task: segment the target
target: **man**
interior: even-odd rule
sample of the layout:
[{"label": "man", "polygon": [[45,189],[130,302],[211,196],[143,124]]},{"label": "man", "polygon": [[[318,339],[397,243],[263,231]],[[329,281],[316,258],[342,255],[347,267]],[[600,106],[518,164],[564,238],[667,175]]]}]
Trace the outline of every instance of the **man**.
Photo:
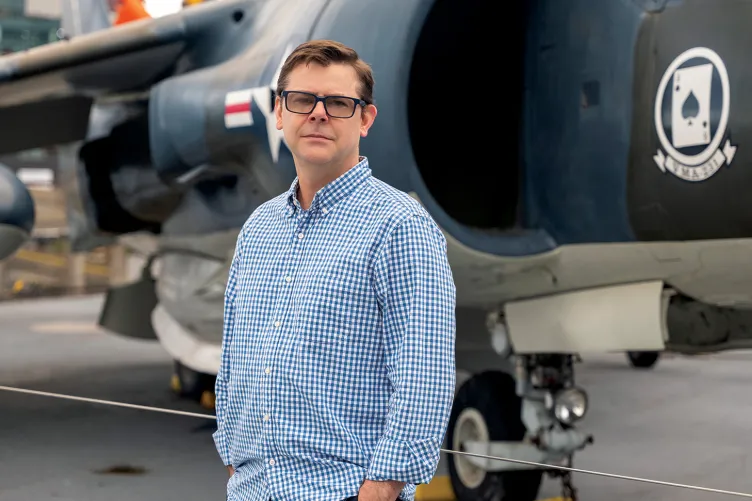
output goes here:
[{"label": "man", "polygon": [[427,212],[415,200],[372,176],[367,159],[359,154],[359,139],[366,136],[376,117],[371,68],[351,49],[334,41],[313,41],[300,45],[288,58],[280,71],[275,108],[277,128],[282,130],[294,158],[297,175],[289,190],[260,206],[241,227],[225,293],[225,322],[221,364],[216,385],[217,430],[214,436],[217,449],[230,474],[226,498],[231,501],[378,501],[413,500],[416,484],[429,482],[435,472],[454,396],[455,288],[446,255],[446,239]]}]

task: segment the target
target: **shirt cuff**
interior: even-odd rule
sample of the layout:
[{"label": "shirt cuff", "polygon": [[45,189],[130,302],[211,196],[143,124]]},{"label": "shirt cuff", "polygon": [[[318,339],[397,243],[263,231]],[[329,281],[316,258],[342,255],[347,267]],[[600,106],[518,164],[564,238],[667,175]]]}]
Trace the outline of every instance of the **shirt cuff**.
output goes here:
[{"label": "shirt cuff", "polygon": [[435,439],[429,439],[409,441],[398,440],[386,437],[382,437],[377,446],[373,456],[366,476],[366,480],[379,481],[399,481],[417,485],[429,483],[434,475],[438,464],[440,452],[440,446]]},{"label": "shirt cuff", "polygon": [[223,431],[218,429],[213,435],[214,442],[219,455],[224,465],[228,466],[232,465],[228,446],[226,437]]}]

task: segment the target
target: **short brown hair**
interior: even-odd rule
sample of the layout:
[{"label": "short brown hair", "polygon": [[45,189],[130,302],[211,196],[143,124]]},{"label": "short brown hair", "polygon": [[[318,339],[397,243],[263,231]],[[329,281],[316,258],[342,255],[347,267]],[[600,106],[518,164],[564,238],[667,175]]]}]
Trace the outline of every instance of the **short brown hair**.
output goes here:
[{"label": "short brown hair", "polygon": [[279,97],[289,82],[289,74],[297,65],[314,63],[324,66],[334,63],[347,64],[354,68],[361,82],[359,97],[369,104],[373,104],[373,97],[374,79],[370,65],[360,59],[356,51],[339,42],[331,40],[312,40],[299,45],[287,58],[280,72],[276,92]]}]

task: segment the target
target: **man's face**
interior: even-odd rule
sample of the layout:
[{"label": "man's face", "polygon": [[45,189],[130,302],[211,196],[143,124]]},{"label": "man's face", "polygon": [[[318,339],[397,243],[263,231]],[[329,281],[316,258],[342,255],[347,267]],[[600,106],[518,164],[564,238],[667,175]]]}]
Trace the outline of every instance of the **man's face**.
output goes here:
[{"label": "man's face", "polygon": [[[309,165],[338,166],[352,157],[357,161],[357,155],[360,137],[366,136],[376,116],[376,109],[372,104],[364,108],[357,104],[354,115],[349,118],[337,118],[327,115],[323,102],[317,102],[312,112],[306,114],[294,113],[288,110],[283,99],[277,97],[275,110],[278,129],[283,130],[286,141],[296,159]],[[296,66],[289,76],[289,82],[286,90],[306,92],[319,96],[343,96],[359,98],[360,81],[355,70],[351,66],[340,64],[331,64],[326,67],[316,64]],[[328,104],[329,112],[336,115],[349,114],[347,100],[341,100],[336,103]],[[300,104],[306,100],[306,96],[289,97],[291,109],[294,109],[294,99]]]}]

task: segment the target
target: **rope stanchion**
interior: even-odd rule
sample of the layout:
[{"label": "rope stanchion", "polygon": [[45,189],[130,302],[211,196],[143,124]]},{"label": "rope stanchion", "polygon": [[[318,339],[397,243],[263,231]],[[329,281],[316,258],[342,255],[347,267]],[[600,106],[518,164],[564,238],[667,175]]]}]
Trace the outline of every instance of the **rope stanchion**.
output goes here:
[{"label": "rope stanchion", "polygon": [[[752,499],[752,494],[690,485],[608,473],[534,462],[451,450],[441,448],[442,453],[471,456],[487,459],[526,465],[549,470],[553,469],[617,479],[678,488]],[[198,413],[132,404],[48,392],[4,386],[0,386],[0,391],[4,391],[25,394],[84,402],[103,405],[120,407],[206,419],[216,421],[216,415]]]}]

